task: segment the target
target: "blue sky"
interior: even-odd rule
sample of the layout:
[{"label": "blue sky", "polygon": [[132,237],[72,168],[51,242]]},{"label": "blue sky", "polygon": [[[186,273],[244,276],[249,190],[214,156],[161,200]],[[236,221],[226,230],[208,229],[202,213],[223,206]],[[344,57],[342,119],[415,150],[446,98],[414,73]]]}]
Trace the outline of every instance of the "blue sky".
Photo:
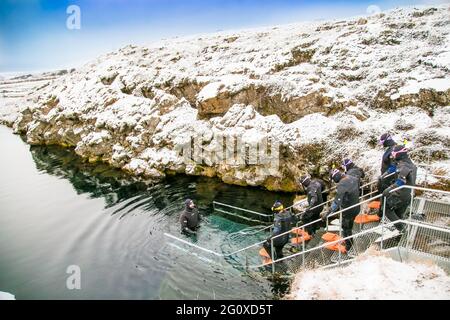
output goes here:
[{"label": "blue sky", "polygon": [[[0,72],[46,70],[61,68],[75,67],[92,59],[99,55],[119,48],[128,44],[143,44],[163,38],[218,31],[296,22],[348,17],[365,14],[369,5],[376,5],[384,10],[396,7],[417,4],[450,2],[450,1],[417,0],[365,1],[317,0],[313,1],[299,0],[227,0],[146,0],[74,0],[70,1],[30,0],[0,0]],[[81,10],[81,30],[70,30],[65,26],[68,15],[65,11],[69,5],[78,5]]]}]

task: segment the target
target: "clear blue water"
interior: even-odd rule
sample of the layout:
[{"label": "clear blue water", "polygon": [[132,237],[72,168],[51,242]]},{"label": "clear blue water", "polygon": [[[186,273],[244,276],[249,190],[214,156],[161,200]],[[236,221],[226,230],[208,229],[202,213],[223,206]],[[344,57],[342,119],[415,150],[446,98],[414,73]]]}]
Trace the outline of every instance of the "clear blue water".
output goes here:
[{"label": "clear blue water", "polygon": [[[213,212],[212,201],[218,201],[266,213],[276,198],[291,203],[293,195],[272,193],[262,190],[225,185],[214,179],[181,176],[171,177],[156,185],[149,185],[135,180],[122,172],[101,164],[94,165],[83,162],[70,150],[57,147],[30,147],[6,127],[0,126],[0,290],[12,293],[19,299],[267,299],[276,298],[286,290],[286,283],[271,282],[261,274],[248,275],[230,261],[187,250],[187,246],[165,237],[164,232],[180,237],[178,219],[185,197],[194,198],[202,214],[207,217],[196,239],[183,238],[209,249],[226,253],[267,236],[263,233],[257,237],[238,235],[237,232],[253,228],[243,221]],[[67,268],[70,264],[81,267],[81,290],[67,290]]]}]

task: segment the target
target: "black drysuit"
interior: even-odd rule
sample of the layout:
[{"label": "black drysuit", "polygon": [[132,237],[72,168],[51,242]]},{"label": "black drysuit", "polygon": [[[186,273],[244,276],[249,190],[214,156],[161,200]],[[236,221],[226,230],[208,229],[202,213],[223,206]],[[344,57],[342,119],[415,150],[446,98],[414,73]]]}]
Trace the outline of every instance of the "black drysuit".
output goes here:
[{"label": "black drysuit", "polygon": [[[272,236],[262,245],[271,256],[271,239],[276,236],[291,230],[292,226],[293,218],[291,214],[288,210],[284,210],[279,213],[276,213],[274,219],[274,226]],[[282,252],[283,248],[289,241],[290,233],[285,234],[285,235],[278,237],[273,240],[273,245],[275,250],[274,257],[276,259],[282,258],[283,254]]]},{"label": "black drysuit", "polygon": [[[411,200],[411,189],[405,188],[387,194],[386,199],[386,217],[392,222],[404,218],[404,214]],[[397,178],[395,181],[386,191],[392,190],[404,185],[415,186],[417,173],[417,168],[411,160],[406,155],[405,157],[397,161]],[[405,226],[398,224],[394,226],[399,230],[402,231]]]},{"label": "black drysuit", "polygon": [[[334,200],[332,204],[330,213],[336,212],[340,210],[343,210],[359,203],[359,179],[351,175],[345,175],[339,182],[337,186],[337,192]],[[343,237],[347,237],[352,235],[352,230],[355,217],[360,213],[360,207],[359,205],[352,208],[346,210],[342,212],[342,230]],[[348,239],[345,244],[348,251],[353,243],[352,239]]]},{"label": "black drysuit", "polygon": [[[308,205],[308,209],[303,213],[302,218],[302,224],[306,224],[315,220],[320,219],[320,213],[322,212],[324,205],[323,205],[327,200],[328,193],[324,193],[325,185],[323,181],[319,179],[313,179],[309,184],[306,189]],[[306,227],[305,229],[309,234],[313,234],[321,225],[321,223],[316,223]]]},{"label": "black drysuit", "polygon": [[394,164],[394,163],[390,156],[396,144],[394,141],[390,140],[385,142],[386,149],[382,157],[381,170],[381,174],[383,174],[387,171],[390,166]]},{"label": "black drysuit", "polygon": [[347,175],[350,175],[357,178],[360,183],[365,176],[365,174],[363,170],[362,169],[355,165],[351,165],[346,172]]},{"label": "black drysuit", "polygon": [[352,163],[347,168],[346,174],[349,175],[350,175],[358,179],[359,184],[358,187],[360,190],[360,195],[362,195],[363,194],[361,188],[360,188],[362,184],[362,180],[365,176],[364,170],[357,166]]},{"label": "black drysuit", "polygon": [[391,166],[395,166],[395,164],[391,158],[391,154],[393,149],[396,145],[397,144],[393,141],[386,141],[387,147],[382,157],[381,170],[381,175],[378,180],[378,190],[379,194],[380,194],[396,180],[396,176],[395,174],[391,174],[387,171]]},{"label": "black drysuit", "polygon": [[181,226],[181,232],[184,233],[191,234],[195,233],[196,229],[198,229],[201,218],[199,214],[198,209],[196,208],[191,209],[187,204],[184,210],[181,214],[179,219]]}]

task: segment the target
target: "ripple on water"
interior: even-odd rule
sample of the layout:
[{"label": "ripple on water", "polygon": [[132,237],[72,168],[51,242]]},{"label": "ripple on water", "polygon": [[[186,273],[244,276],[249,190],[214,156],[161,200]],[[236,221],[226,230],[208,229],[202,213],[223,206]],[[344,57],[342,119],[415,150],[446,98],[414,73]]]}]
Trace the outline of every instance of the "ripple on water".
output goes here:
[{"label": "ripple on water", "polygon": [[[4,269],[14,270],[16,261],[35,261],[47,260],[50,267],[39,281],[47,288],[39,293],[34,286],[24,292],[22,297],[71,298],[73,293],[61,291],[61,286],[52,279],[64,278],[67,265],[79,264],[84,272],[85,286],[79,296],[84,298],[185,299],[234,299],[238,298],[249,299],[271,297],[271,283],[259,276],[252,278],[242,272],[242,260],[253,258],[259,259],[256,251],[248,251],[247,256],[235,256],[224,259],[191,248],[166,237],[163,233],[169,233],[206,248],[221,253],[228,253],[260,240],[267,236],[266,232],[251,234],[259,229],[243,222],[213,211],[212,202],[217,201],[266,213],[276,199],[291,201],[292,195],[276,194],[259,190],[225,185],[216,180],[198,177],[170,177],[161,184],[149,185],[101,164],[95,166],[81,161],[71,150],[54,147],[27,147],[17,136],[6,136],[16,140],[18,153],[13,155],[24,159],[23,169],[6,175],[0,186],[2,208],[19,208],[30,211],[34,207],[33,215],[44,218],[36,226],[30,221],[26,230],[31,241],[26,243],[30,247],[21,258],[22,247],[1,250],[9,255],[2,255]],[[190,238],[180,234],[178,218],[187,197],[195,200],[202,215],[208,219],[203,223],[197,237]],[[4,227],[15,231],[16,225],[24,226],[28,215],[20,215],[13,212],[4,215],[3,221],[9,225]],[[8,281],[13,292],[15,283],[21,283],[21,288],[28,288],[23,283],[34,276],[31,268],[20,275],[20,282],[0,277],[0,281]],[[39,206],[21,202],[23,190],[39,199]],[[45,243],[34,240],[44,238]],[[6,132],[0,131],[2,139]]]}]

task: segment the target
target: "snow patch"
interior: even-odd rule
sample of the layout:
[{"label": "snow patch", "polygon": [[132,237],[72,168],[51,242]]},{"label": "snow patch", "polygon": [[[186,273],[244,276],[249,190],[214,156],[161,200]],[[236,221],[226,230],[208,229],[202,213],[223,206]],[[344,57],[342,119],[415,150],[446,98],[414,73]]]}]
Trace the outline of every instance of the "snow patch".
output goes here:
[{"label": "snow patch", "polygon": [[433,89],[441,92],[450,89],[450,78],[431,79],[419,82],[416,80],[410,80],[407,85],[399,89],[397,94],[391,96],[392,99],[396,99],[402,95],[415,94],[419,93],[420,89]]},{"label": "snow patch", "polygon": [[328,269],[304,271],[298,274],[292,288],[291,298],[298,300],[378,300],[409,299],[413,300],[424,299],[434,300],[439,299],[446,300],[450,299],[450,277],[440,268],[434,265],[430,265],[414,263],[402,263],[384,256],[375,256],[369,255],[357,259],[356,261],[341,269]]},{"label": "snow patch", "polygon": [[0,300],[16,300],[14,295],[11,294],[6,292],[1,292],[0,290]]}]

